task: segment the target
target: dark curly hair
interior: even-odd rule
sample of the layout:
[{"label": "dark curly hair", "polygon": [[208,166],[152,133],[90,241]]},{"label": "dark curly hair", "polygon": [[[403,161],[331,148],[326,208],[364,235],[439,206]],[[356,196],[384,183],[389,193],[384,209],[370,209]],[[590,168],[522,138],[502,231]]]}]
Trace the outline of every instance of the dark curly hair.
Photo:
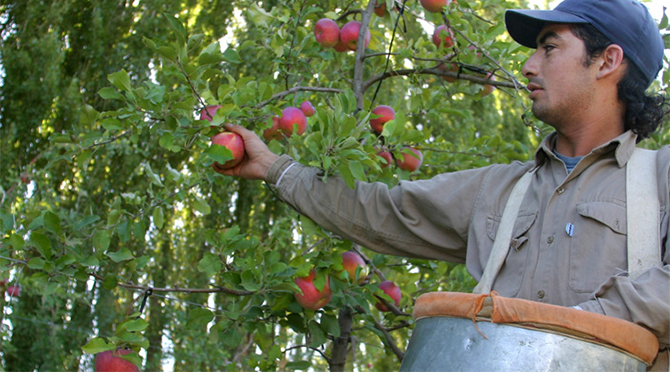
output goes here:
[{"label": "dark curly hair", "polygon": [[[627,67],[626,72],[618,84],[618,97],[620,101],[624,102],[626,107],[625,116],[625,129],[633,131],[638,137],[638,142],[651,135],[660,128],[664,116],[670,112],[670,101],[664,96],[660,94],[650,95],[646,94],[647,85],[643,74],[637,66],[624,56]],[[592,26],[587,24],[576,24],[571,26],[572,33],[584,42],[586,50],[585,66],[589,66],[612,42],[600,32]]]}]

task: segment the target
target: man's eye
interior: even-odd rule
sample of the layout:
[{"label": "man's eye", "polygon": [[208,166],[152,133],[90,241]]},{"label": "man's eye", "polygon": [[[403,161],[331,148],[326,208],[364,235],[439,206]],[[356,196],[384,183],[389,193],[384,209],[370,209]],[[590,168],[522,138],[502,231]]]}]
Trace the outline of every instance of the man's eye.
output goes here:
[{"label": "man's eye", "polygon": [[548,52],[554,49],[556,47],[552,45],[544,45],[543,48],[546,52]]}]

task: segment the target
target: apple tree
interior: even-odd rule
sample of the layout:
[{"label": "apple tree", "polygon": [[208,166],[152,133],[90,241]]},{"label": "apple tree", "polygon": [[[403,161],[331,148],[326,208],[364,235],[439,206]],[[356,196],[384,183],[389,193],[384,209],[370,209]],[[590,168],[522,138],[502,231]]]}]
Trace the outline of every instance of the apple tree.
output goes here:
[{"label": "apple tree", "polygon": [[[0,364],[7,370],[62,369],[92,369],[94,354],[125,347],[136,352],[122,356],[144,369],[225,370],[397,370],[413,328],[412,307],[414,298],[429,291],[470,291],[475,284],[463,265],[382,255],[327,232],[283,203],[267,184],[221,176],[211,166],[232,159],[232,152],[210,141],[228,123],[240,124],[266,138],[269,149],[321,169],[325,179],[341,176],[351,187],[356,180],[395,185],[402,180],[423,179],[447,172],[530,158],[535,147],[551,129],[532,117],[520,70],[530,51],[512,42],[501,23],[505,9],[529,6],[526,1],[432,1],[382,0],[360,1],[154,1],[68,0],[3,3],[2,69],[0,183],[0,287],[21,286],[20,295],[1,298]],[[391,107],[394,115],[378,131],[370,126],[375,106]],[[342,45],[314,28],[324,18],[338,26]],[[290,106],[298,117],[304,102],[312,103],[304,124],[283,117]],[[670,78],[666,61],[664,73],[651,89],[666,89]],[[366,264],[347,272],[351,252]],[[402,168],[396,162],[417,160],[423,158],[420,167]],[[649,142],[668,143],[668,127]],[[327,301],[310,300],[308,294],[328,291]],[[343,36],[344,25],[358,23],[358,29]]]}]

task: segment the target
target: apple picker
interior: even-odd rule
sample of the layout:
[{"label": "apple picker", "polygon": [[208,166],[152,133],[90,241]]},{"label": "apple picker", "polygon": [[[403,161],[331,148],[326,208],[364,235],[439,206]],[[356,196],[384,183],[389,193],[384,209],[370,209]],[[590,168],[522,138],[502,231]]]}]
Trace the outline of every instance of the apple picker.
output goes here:
[{"label": "apple picker", "polygon": [[[335,176],[322,183],[318,170],[295,162],[290,156],[272,154],[256,134],[238,126],[227,126],[245,139],[246,156],[237,167],[218,171],[225,175],[266,180],[286,203],[331,231],[377,252],[463,263],[479,283],[474,294],[432,293],[419,297],[413,313],[418,320],[402,368],[406,370],[468,369],[475,370],[527,369],[532,370],[582,369],[593,370],[663,368],[667,372],[670,332],[670,146],[647,152],[636,145],[655,131],[668,111],[668,101],[661,95],[647,95],[646,90],[662,68],[663,41],[653,19],[641,2],[630,0],[565,0],[553,10],[509,10],[504,17],[509,34],[519,43],[535,50],[521,70],[528,83],[534,116],[556,129],[541,142],[533,160],[437,175],[433,179],[402,182],[390,189],[384,184],[357,182],[353,190]],[[462,333],[448,331],[444,322],[457,328],[467,326]],[[530,333],[542,338],[530,341]],[[513,353],[522,357],[510,361]]]}]

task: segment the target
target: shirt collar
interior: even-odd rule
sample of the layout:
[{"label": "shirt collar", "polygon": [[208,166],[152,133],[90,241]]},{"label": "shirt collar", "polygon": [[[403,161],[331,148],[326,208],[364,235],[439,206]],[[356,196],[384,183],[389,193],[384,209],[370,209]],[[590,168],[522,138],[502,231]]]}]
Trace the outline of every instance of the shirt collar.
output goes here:
[{"label": "shirt collar", "polygon": [[[586,156],[599,155],[614,149],[614,155],[620,168],[623,167],[629,160],[636,146],[637,135],[629,130],[620,135],[608,142],[594,149]],[[557,134],[558,133],[554,132],[543,139],[543,140],[535,153],[535,162],[538,167],[545,163],[549,159],[557,159],[553,153]]]}]

